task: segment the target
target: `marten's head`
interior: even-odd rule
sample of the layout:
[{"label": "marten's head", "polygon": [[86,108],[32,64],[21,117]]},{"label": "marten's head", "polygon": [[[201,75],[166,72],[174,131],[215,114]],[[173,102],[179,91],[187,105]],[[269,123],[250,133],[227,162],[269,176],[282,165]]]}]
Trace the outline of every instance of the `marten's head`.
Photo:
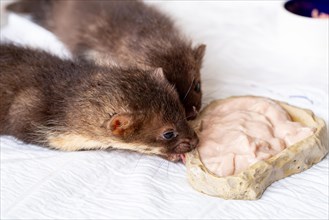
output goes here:
[{"label": "marten's head", "polygon": [[[80,74],[79,80],[76,80],[71,86],[70,91],[63,91],[70,94],[63,103],[66,103],[65,110],[65,125],[68,136],[64,139],[67,140],[58,142],[59,138],[49,141],[51,146],[57,148],[62,148],[66,146],[68,150],[75,145],[84,146],[83,149],[100,148],[105,148],[109,147],[132,150],[148,154],[157,154],[174,161],[179,159],[179,155],[187,152],[193,149],[197,146],[199,140],[193,129],[188,125],[183,107],[176,90],[167,80],[163,73],[161,68],[155,70],[143,71],[135,69],[121,70],[104,68],[94,74]],[[65,144],[65,146],[57,147],[60,142]],[[65,137],[62,135],[54,135],[57,137]],[[77,140],[77,144],[71,141]]]},{"label": "marten's head", "polygon": [[157,63],[159,67],[163,67],[166,76],[170,83],[174,84],[179,96],[180,100],[183,105],[185,109],[185,113],[188,120],[194,119],[197,115],[201,107],[201,100],[202,96],[201,81],[200,70],[202,66],[202,62],[205,52],[206,45],[201,45],[193,48],[189,45],[180,44],[175,46],[170,49],[162,51],[158,57],[156,56],[152,58],[152,63]]}]

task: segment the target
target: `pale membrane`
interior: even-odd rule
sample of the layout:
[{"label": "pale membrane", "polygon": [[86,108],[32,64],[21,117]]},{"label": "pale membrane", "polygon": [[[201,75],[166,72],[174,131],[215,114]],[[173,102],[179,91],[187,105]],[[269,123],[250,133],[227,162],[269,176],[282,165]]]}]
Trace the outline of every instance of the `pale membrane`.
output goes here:
[{"label": "pale membrane", "polygon": [[238,98],[225,100],[222,104],[216,107],[210,114],[204,115],[202,122],[201,132],[199,133],[200,143],[198,150],[202,161],[209,171],[219,176],[225,176],[234,175],[246,169],[251,165],[261,160],[265,160],[278,153],[287,147],[304,139],[314,133],[314,128],[304,126],[297,122],[293,122],[287,112],[279,105],[270,99],[255,97],[242,97]]}]

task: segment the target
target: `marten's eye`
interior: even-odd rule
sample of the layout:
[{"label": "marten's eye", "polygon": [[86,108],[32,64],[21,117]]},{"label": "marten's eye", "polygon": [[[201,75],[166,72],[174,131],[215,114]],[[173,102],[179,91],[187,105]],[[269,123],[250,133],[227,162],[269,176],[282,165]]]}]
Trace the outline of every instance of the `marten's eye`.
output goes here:
[{"label": "marten's eye", "polygon": [[194,91],[199,93],[201,89],[201,85],[199,81],[195,86],[194,89]]},{"label": "marten's eye", "polygon": [[177,136],[177,133],[175,131],[169,130],[171,131],[167,131],[162,134],[162,135],[165,140],[171,140]]}]

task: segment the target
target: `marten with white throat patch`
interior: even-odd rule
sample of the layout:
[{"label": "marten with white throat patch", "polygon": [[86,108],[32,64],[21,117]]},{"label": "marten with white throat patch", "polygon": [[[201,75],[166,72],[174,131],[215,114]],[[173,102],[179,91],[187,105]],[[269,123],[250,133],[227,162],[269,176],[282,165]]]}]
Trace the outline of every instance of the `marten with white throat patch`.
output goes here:
[{"label": "marten with white throat patch", "polygon": [[173,161],[177,161],[180,155],[195,148],[198,143],[198,138],[193,129],[189,126],[185,117],[184,109],[174,88],[165,78],[161,68],[142,71],[132,68],[125,69],[117,67],[101,67],[91,63],[77,61],[65,60],[43,51],[8,45],[0,45],[0,134],[5,135],[11,135],[26,142],[66,151],[114,148],[131,150],[149,154],[156,154]]}]

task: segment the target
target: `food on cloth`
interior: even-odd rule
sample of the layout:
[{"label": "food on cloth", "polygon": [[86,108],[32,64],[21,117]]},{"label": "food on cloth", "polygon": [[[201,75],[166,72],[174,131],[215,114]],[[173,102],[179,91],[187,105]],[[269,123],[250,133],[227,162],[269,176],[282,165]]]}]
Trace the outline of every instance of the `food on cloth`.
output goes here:
[{"label": "food on cloth", "polygon": [[185,155],[186,164],[189,182],[195,189],[206,194],[227,199],[258,199],[269,185],[275,181],[303,171],[321,160],[328,152],[326,127],[323,120],[315,116],[311,111],[292,106],[281,102],[261,97],[245,96],[214,101],[204,108],[196,120],[191,123],[200,137],[200,144],[198,148]]}]

